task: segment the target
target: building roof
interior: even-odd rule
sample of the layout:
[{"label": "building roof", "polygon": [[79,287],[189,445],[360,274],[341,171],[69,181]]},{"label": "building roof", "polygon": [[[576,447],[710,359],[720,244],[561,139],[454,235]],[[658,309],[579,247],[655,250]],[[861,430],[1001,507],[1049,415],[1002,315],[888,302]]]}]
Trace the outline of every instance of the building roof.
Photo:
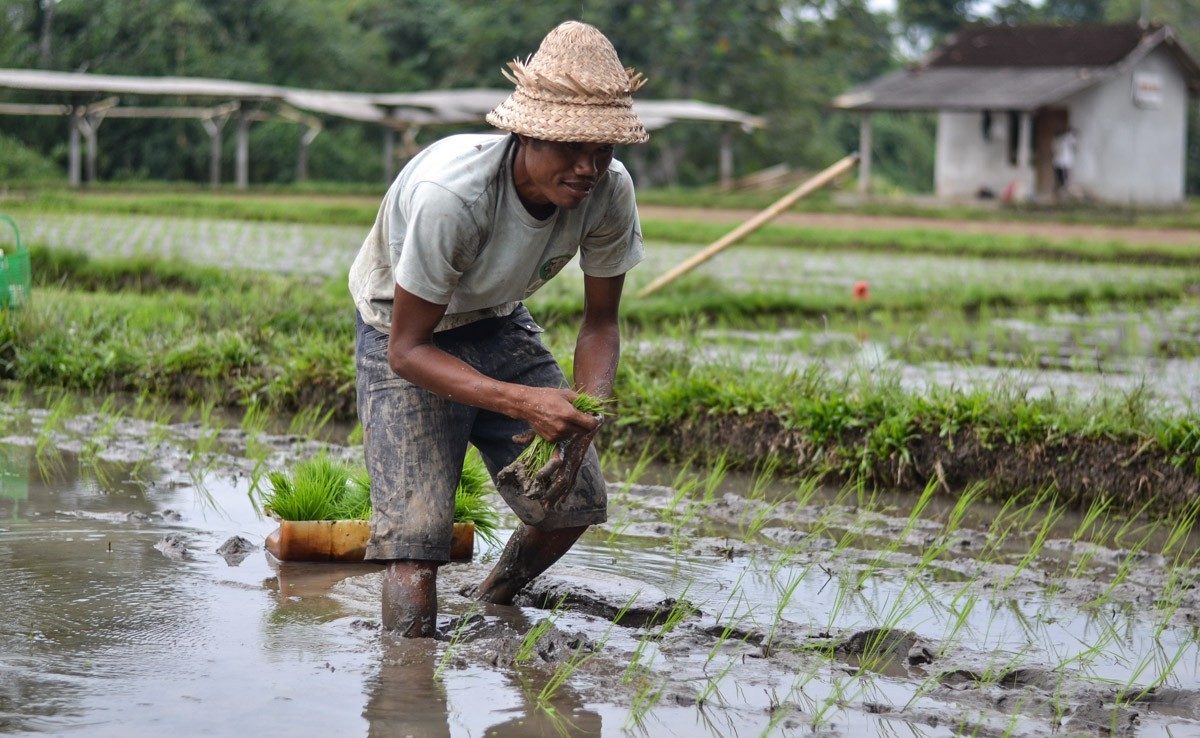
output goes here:
[{"label": "building roof", "polygon": [[920,65],[883,76],[833,99],[832,107],[850,110],[1031,110],[1057,102],[1119,73],[1160,46],[1166,49],[1178,64],[1191,91],[1200,91],[1200,66],[1179,43],[1172,29],[1165,26],[1126,25],[967,27],[929,55]]},{"label": "building roof", "polygon": [[[464,89],[398,93],[366,93],[302,89],[218,79],[171,77],[142,77],[38,70],[0,69],[0,88],[45,92],[217,98],[245,102],[269,102],[282,103],[308,112],[398,127],[404,126],[482,122],[486,114],[509,95],[512,90],[492,89]],[[648,128],[658,128],[682,119],[738,124],[747,129],[764,126],[762,119],[732,108],[693,100],[640,100],[633,104]]]},{"label": "building roof", "polygon": [[926,65],[930,67],[1090,67],[1116,64],[1130,54],[1143,39],[1146,30],[1136,24],[1114,25],[1072,25],[970,26],[957,33],[931,55]]}]

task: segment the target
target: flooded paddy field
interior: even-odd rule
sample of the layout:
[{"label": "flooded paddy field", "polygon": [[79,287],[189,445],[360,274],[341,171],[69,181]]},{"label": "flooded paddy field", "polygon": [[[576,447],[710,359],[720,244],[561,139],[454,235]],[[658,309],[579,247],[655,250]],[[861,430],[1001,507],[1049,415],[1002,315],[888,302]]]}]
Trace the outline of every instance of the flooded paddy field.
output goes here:
[{"label": "flooded paddy field", "polygon": [[[966,284],[990,285],[1007,284],[1024,291],[1104,285],[1177,285],[1194,283],[1195,270],[1173,266],[1114,264],[1080,264],[1051,260],[1004,259],[906,254],[813,251],[774,246],[741,245],[696,272],[735,292],[801,292],[818,297],[847,297],[856,282],[867,281],[877,298],[960,289]],[[347,271],[370,226],[323,225],[127,215],[31,213],[21,219],[25,241],[102,257],[152,257],[200,264],[297,274],[337,276]],[[650,242],[644,263],[630,274],[630,287],[639,287],[696,252],[703,245]],[[583,277],[576,266],[569,265],[547,290],[577,293]]]},{"label": "flooded paddy field", "polygon": [[816,369],[840,378],[868,374],[891,378],[908,391],[925,393],[933,389],[986,387],[999,384],[1020,388],[1030,399],[1057,395],[1090,401],[1132,395],[1175,412],[1188,412],[1200,405],[1200,301],[1186,297],[1183,301],[1118,309],[1099,307],[998,310],[971,316],[939,311],[925,317],[895,316],[882,312],[817,320],[797,320],[781,325],[713,327],[695,331],[667,329],[641,334],[634,349],[651,355],[665,351],[688,356],[688,361],[792,373]]},{"label": "flooded paddy field", "polygon": [[[481,547],[475,564],[444,566],[440,578],[440,639],[406,642],[380,632],[378,566],[279,564],[260,548],[273,523],[257,514],[250,492],[264,471],[322,451],[353,460],[361,449],[221,424],[209,416],[171,425],[111,412],[81,415],[13,406],[5,410],[0,499],[0,612],[0,732],[31,735],[270,734],[298,724],[313,734],[436,735],[1058,735],[1200,736],[1200,597],[1197,593],[1196,505],[1157,519],[1119,513],[1103,504],[1068,510],[1049,491],[996,505],[977,487],[956,496],[876,494],[862,487],[826,488],[810,480],[777,480],[768,468],[741,478],[715,468],[655,467],[608,457],[611,515],[511,607],[481,606],[468,596],[497,550]],[[249,551],[223,548],[236,535]]]}]

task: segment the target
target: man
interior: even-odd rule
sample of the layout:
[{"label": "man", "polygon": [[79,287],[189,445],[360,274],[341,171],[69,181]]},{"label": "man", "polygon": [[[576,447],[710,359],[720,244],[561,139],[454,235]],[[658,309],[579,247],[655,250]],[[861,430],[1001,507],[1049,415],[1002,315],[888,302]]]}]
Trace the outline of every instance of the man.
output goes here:
[{"label": "man", "polygon": [[1073,129],[1069,128],[1056,136],[1053,142],[1053,166],[1056,186],[1055,193],[1060,197],[1068,193],[1070,184],[1070,174],[1075,162],[1076,156],[1077,139]]},{"label": "man", "polygon": [[[587,443],[600,421],[575,409],[561,370],[537,337],[541,330],[520,303],[551,278],[578,252],[585,277],[583,317],[575,349],[574,388],[602,397],[610,396],[619,352],[618,311],[625,273],[642,259],[643,247],[630,176],[613,157],[613,145],[644,142],[649,137],[630,104],[645,79],[622,66],[612,45],[595,27],[568,21],[550,32],[532,58],[510,62],[515,92],[486,117],[507,135],[455,135],[431,145],[404,168],[386,195],[373,228],[353,264],[349,282],[358,312],[356,355],[358,401],[374,507],[366,558],[384,561],[383,626],[413,638],[433,636],[436,617],[436,570],[448,557],[456,485],[468,442],[478,447],[493,477],[523,450],[513,436],[531,430],[549,440]],[[594,448],[585,454],[568,454],[557,476],[568,480],[567,491],[536,526],[521,525],[477,593],[483,601],[508,604],[519,589],[563,555],[589,525],[605,521],[607,497]]]}]

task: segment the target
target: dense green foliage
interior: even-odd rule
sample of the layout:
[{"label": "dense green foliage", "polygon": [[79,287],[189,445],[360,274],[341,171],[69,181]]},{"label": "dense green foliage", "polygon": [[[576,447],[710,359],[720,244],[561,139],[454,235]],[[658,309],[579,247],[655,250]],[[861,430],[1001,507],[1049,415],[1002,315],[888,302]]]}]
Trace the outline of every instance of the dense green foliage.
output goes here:
[{"label": "dense green foliage", "polygon": [[[504,87],[500,69],[507,60],[530,53],[549,27],[572,16],[596,24],[612,38],[624,62],[648,76],[647,98],[694,98],[728,105],[767,117],[769,129],[735,139],[735,161],[740,173],[783,162],[802,168],[820,168],[857,146],[857,126],[852,117],[826,110],[828,100],[852,86],[899,66],[952,29],[971,20],[1133,20],[1141,10],[1135,0],[1052,0],[1041,4],[1012,0],[994,5],[970,0],[901,0],[895,15],[871,10],[864,0],[812,3],[801,0],[756,0],[734,4],[717,0],[661,0],[591,4],[404,0],[105,0],[0,0],[0,66],[119,74],[205,76],[326,89],[397,91],[458,87]],[[209,139],[196,121],[109,120],[101,127],[100,179],[206,180]],[[620,153],[643,185],[708,183],[715,179],[718,126],[681,123],[655,133],[650,144]],[[932,120],[926,115],[881,116],[875,130],[879,180],[907,189],[929,189],[932,164]],[[310,149],[310,173],[318,180],[370,181],[379,179],[379,130],[356,123],[331,119]],[[298,128],[289,122],[275,121],[253,126],[251,180],[260,184],[293,180]],[[0,130],[64,166],[66,154],[65,127],[61,118],[3,118]],[[1200,17],[1195,0],[1150,3],[1153,18],[1174,24],[1191,48],[1200,50]],[[66,103],[94,101],[101,96],[6,94],[7,99]],[[1200,136],[1192,135],[1190,190],[1200,191]],[[162,104],[170,101],[125,96],[122,104]],[[232,136],[225,136],[226,170],[232,162]],[[421,142],[445,134],[444,130],[422,131]]]}]

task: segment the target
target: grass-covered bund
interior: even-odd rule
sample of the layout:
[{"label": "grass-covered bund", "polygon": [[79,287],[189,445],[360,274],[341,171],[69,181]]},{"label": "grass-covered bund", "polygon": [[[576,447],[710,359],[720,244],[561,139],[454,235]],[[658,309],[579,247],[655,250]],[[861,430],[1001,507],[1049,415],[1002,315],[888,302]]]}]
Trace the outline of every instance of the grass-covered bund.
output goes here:
[{"label": "grass-covered bund", "polygon": [[[713,459],[723,455],[734,466],[753,467],[774,458],[782,471],[814,473],[886,487],[921,489],[931,480],[950,493],[984,479],[995,494],[1052,487],[1081,504],[1104,495],[1132,509],[1176,506],[1200,493],[1200,423],[1194,415],[1160,415],[1135,396],[1082,405],[1061,399],[1030,399],[1017,389],[906,391],[887,377],[835,379],[818,371],[780,372],[767,367],[691,361],[685,351],[625,351],[618,380],[614,422],[605,427],[606,443],[635,453],[648,443],[667,457]],[[227,271],[148,259],[105,261],[56,250],[34,249],[35,300],[28,312],[7,314],[0,325],[0,374],[30,388],[60,387],[88,393],[129,393],[155,399],[272,409],[282,413],[325,411],[347,420],[354,414],[353,311],[342,279],[309,279]],[[863,314],[862,304],[790,296],[726,292],[708,280],[696,280],[658,298],[626,301],[627,345],[659,328],[768,321],[771,314]],[[870,310],[903,313],[968,309],[978,302],[1014,305],[1176,299],[1195,288],[1196,276],[1181,270],[1177,282],[1160,285],[1105,286],[1082,296],[1078,288],[1025,292],[1020,285],[973,286],[962,295],[903,293],[873,303]],[[580,298],[563,293],[532,302],[533,313],[551,328],[549,345],[567,362]]]}]

